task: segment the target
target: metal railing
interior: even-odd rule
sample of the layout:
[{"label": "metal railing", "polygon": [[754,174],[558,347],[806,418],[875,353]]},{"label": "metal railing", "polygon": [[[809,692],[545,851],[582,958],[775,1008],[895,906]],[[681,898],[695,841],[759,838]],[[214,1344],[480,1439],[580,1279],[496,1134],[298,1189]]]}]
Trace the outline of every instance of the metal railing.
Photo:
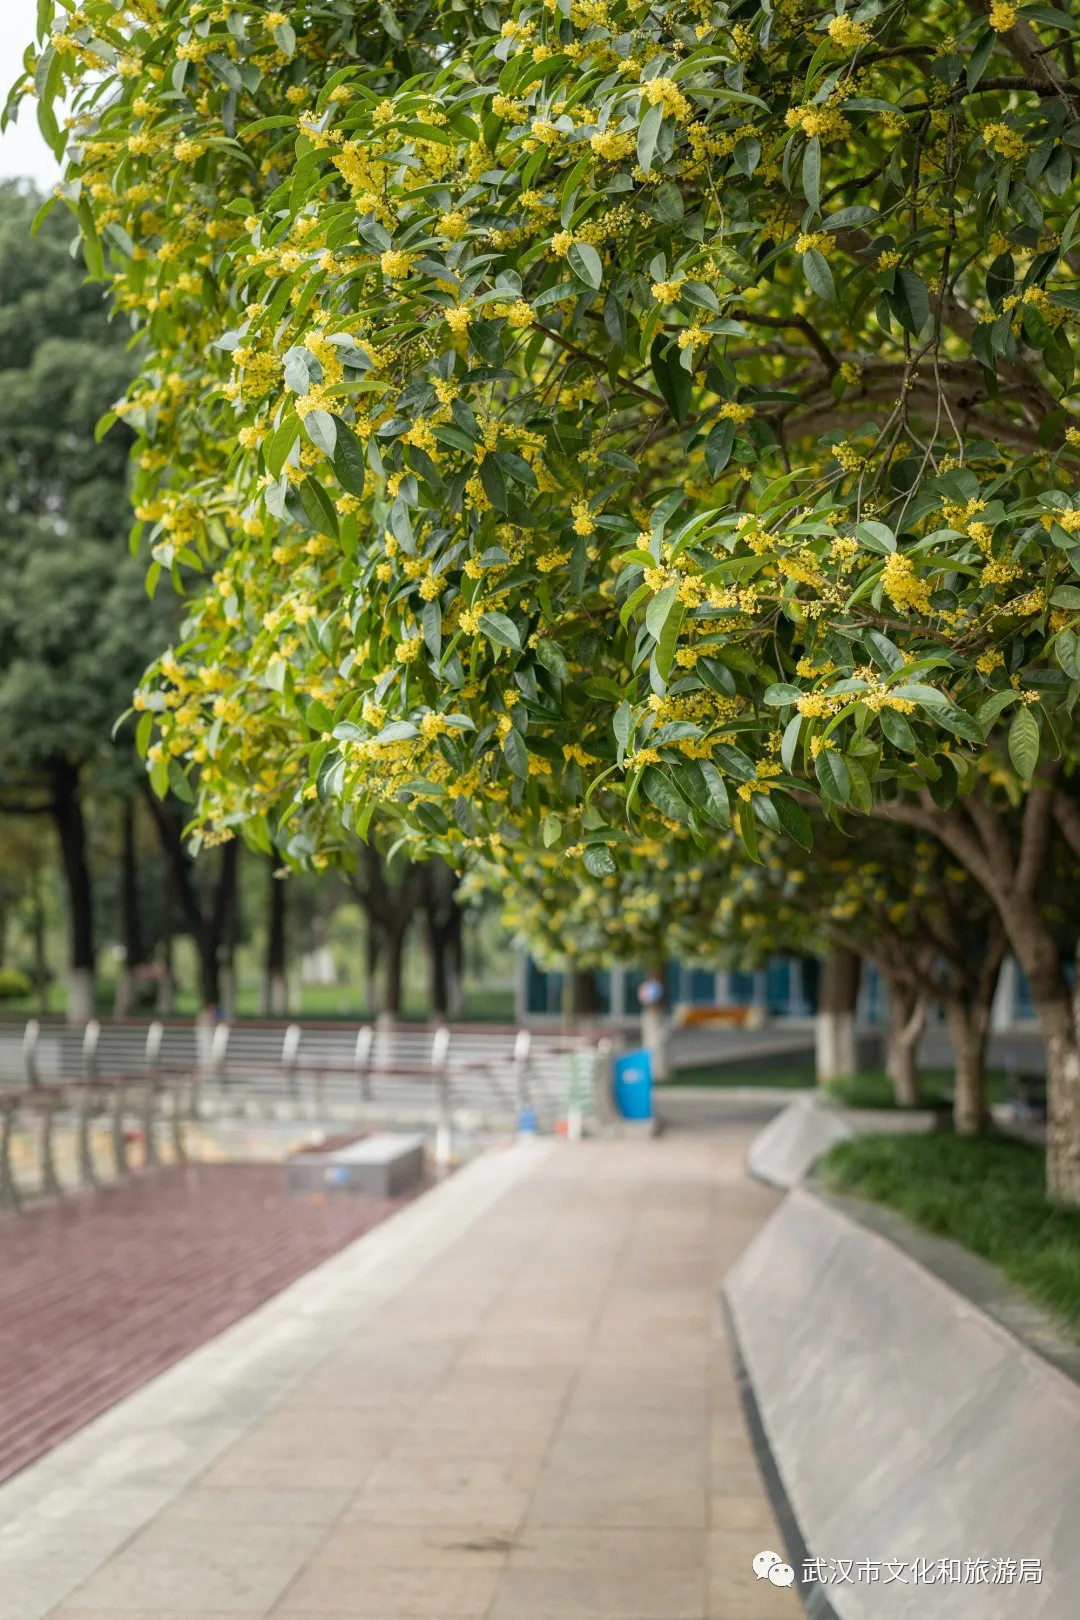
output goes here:
[{"label": "metal railing", "polygon": [[[24,1201],[38,1197],[58,1197],[67,1192],[122,1180],[134,1171],[131,1148],[135,1139],[140,1144],[140,1170],[152,1170],[165,1160],[182,1163],[187,1157],[186,1128],[193,1107],[192,1081],[183,1077],[158,1075],[135,1080],[93,1078],[0,1091],[0,1209],[17,1209]],[[67,1174],[61,1173],[59,1148],[66,1147]]]},{"label": "metal railing", "polygon": [[[115,1082],[151,1082],[173,1077],[190,1083],[193,1111],[203,1118],[250,1117],[356,1120],[367,1118],[432,1125],[438,1151],[444,1151],[452,1124],[504,1127],[529,1116],[541,1130],[568,1119],[570,1129],[594,1108],[597,1075],[611,1043],[585,1035],[537,1033],[517,1027],[311,1024],[102,1024],[94,1019],[80,1030],[28,1022],[17,1047],[23,1094],[33,1094],[77,1081],[88,1084],[107,1074]],[[10,1073],[13,1042],[9,1036],[7,1054]]]}]

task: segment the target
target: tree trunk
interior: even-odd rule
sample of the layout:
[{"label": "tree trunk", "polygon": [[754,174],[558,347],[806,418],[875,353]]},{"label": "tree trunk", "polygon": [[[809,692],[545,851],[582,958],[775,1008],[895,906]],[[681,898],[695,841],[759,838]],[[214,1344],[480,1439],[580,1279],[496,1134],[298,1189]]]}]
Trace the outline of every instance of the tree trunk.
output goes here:
[{"label": "tree trunk", "polygon": [[921,1100],[917,1050],[925,1026],[927,1005],[926,998],[912,986],[892,975],[885,975],[888,998],[888,1048],[886,1069],[894,1090],[894,1099],[898,1107],[917,1107]]},{"label": "tree trunk", "polygon": [[848,951],[834,952],[823,960],[819,983],[819,1004],[816,1022],[817,1081],[819,1086],[853,1075],[857,1068],[855,1016],[861,965],[859,957]]},{"label": "tree trunk", "polygon": [[287,1011],[286,888],[284,879],[276,876],[280,864],[275,851],[269,860],[268,920],[266,954],[262,1000],[263,1016],[283,1016]]},{"label": "tree trunk", "polygon": [[136,1009],[137,993],[137,969],[145,962],[145,948],[140,913],[139,902],[134,799],[129,797],[122,800],[121,821],[121,867],[120,902],[124,957],[118,980],[114,1005],[114,1017],[129,1018]]},{"label": "tree trunk", "polygon": [[234,837],[221,846],[221,857],[215,894],[208,948],[215,952],[218,963],[218,1005],[223,1019],[230,1020],[235,1016],[235,950],[239,931],[238,884],[239,844]]},{"label": "tree trunk", "polygon": [[984,1131],[986,1119],[985,1053],[988,1021],[979,1008],[971,1008],[961,996],[946,996],[945,1010],[953,1056],[955,1081],[954,1086],[953,1119],[955,1132],[960,1135],[975,1135]]},{"label": "tree trunk", "polygon": [[31,928],[33,945],[34,983],[38,1011],[43,1014],[47,1009],[48,987],[50,978],[46,950],[46,922],[44,901],[42,893],[40,868],[34,866],[31,877]]},{"label": "tree trunk", "polygon": [[389,1022],[396,1021],[400,1015],[403,989],[403,963],[407,925],[401,928],[383,926],[382,943],[386,964],[384,992],[380,1014],[381,1020]]},{"label": "tree trunk", "polygon": [[446,954],[441,931],[428,916],[425,920],[425,934],[427,946],[427,960],[430,1015],[435,1022],[444,1023],[449,1011],[449,991]]},{"label": "tree trunk", "polygon": [[367,933],[365,959],[365,1005],[367,1017],[373,1020],[379,1016],[381,1009],[379,994],[379,978],[380,944],[378,931],[369,913],[367,917]]},{"label": "tree trunk", "polygon": [[51,767],[51,810],[58,837],[68,900],[69,924],[69,978],[66,1016],[69,1023],[86,1023],[94,1014],[94,938],[92,886],[87,855],[85,824],[82,811],[78,767],[60,758]]},{"label": "tree trunk", "polygon": [[1062,969],[1057,941],[1035,904],[1018,904],[1002,908],[1002,918],[1015,954],[1027,978],[1046,1050],[1048,1115],[1047,1158],[1047,1192],[1052,1199],[1071,1206],[1080,1206],[1080,1049],[1075,1005]]}]

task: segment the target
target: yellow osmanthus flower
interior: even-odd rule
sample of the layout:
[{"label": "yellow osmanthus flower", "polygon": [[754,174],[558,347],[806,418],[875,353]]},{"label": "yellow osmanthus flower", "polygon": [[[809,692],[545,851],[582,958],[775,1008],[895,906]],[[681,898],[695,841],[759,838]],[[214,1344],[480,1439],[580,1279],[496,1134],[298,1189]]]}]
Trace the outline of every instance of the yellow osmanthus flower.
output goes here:
[{"label": "yellow osmanthus flower", "polygon": [[1028,143],[1015,131],[1001,121],[990,121],[982,127],[982,138],[988,147],[992,146],[999,156],[1016,161],[1027,156],[1029,149]]},{"label": "yellow osmanthus flower", "polygon": [[916,612],[928,615],[931,611],[929,585],[917,575],[910,557],[905,553],[897,551],[890,554],[887,558],[882,578],[885,591],[898,611],[905,613]]},{"label": "yellow osmanthus flower", "polygon": [[996,33],[1006,33],[1015,26],[1017,19],[1017,10],[1014,5],[1003,0],[994,0],[989,12],[989,21],[991,29]]},{"label": "yellow osmanthus flower", "polygon": [[834,43],[846,50],[853,50],[870,42],[872,35],[871,30],[863,23],[858,23],[843,14],[830,20],[827,31]]}]

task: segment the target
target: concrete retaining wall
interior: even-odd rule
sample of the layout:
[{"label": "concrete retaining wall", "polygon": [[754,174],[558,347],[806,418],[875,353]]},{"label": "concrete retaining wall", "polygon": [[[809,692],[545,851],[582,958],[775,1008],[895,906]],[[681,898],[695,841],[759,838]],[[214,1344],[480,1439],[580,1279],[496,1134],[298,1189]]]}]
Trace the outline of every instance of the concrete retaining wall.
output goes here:
[{"label": "concrete retaining wall", "polygon": [[[854,1561],[855,1580],[803,1590],[811,1615],[825,1596],[840,1620],[1072,1620],[1080,1611],[1080,1387],[898,1248],[804,1188],[794,1189],[728,1275],[725,1293],[767,1443],[810,1556]],[[912,1582],[915,1559],[961,1560],[959,1581]],[[1019,1582],[1019,1560],[1041,1560],[1042,1582]],[[987,1560],[991,1580],[967,1579],[967,1560]],[[883,1584],[887,1560],[905,1560],[905,1579]],[[881,1561],[878,1581],[857,1578],[862,1560]]]},{"label": "concrete retaining wall", "polygon": [[755,1137],[748,1151],[747,1161],[751,1174],[771,1185],[786,1189],[798,1184],[835,1144],[859,1134],[926,1133],[936,1128],[936,1116],[930,1111],[841,1109],[822,1103],[815,1093],[799,1096]]}]

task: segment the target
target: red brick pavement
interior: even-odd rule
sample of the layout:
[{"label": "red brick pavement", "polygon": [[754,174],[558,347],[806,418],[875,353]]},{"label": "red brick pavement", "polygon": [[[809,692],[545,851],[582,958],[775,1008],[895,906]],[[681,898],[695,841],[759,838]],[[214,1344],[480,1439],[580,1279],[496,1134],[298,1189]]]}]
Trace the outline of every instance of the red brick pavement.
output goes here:
[{"label": "red brick pavement", "polygon": [[285,1198],[280,1165],[171,1166],[143,1179],[0,1218],[0,1480],[6,1478],[391,1214],[407,1199],[379,1201],[343,1195],[320,1201]]}]

